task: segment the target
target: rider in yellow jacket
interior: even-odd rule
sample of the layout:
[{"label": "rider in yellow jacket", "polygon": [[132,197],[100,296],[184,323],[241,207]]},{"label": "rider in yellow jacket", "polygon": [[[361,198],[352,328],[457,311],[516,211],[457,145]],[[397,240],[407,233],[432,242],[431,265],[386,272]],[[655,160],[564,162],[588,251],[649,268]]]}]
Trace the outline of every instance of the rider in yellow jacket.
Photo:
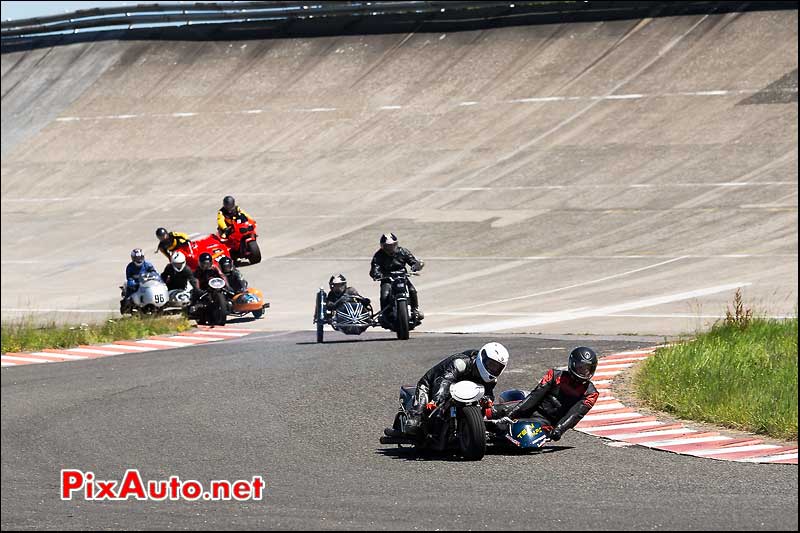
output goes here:
[{"label": "rider in yellow jacket", "polygon": [[159,240],[158,250],[170,260],[171,253],[181,246],[190,242],[188,234],[177,232],[170,232],[166,230],[166,228],[161,227],[156,230],[156,235]]},{"label": "rider in yellow jacket", "polygon": [[226,196],[223,200],[223,205],[217,213],[217,218],[218,232],[221,237],[227,237],[232,228],[234,222],[238,219],[250,219],[251,217],[237,205],[233,196]]}]

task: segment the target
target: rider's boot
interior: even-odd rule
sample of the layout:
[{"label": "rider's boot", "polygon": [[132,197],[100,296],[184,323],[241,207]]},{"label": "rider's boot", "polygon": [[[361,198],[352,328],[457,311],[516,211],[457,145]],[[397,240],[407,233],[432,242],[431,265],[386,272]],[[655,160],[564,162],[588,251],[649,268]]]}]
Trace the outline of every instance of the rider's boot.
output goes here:
[{"label": "rider's boot", "polygon": [[412,311],[412,315],[417,318],[416,319],[416,320],[421,322],[424,318],[424,313],[418,308],[413,308]]}]

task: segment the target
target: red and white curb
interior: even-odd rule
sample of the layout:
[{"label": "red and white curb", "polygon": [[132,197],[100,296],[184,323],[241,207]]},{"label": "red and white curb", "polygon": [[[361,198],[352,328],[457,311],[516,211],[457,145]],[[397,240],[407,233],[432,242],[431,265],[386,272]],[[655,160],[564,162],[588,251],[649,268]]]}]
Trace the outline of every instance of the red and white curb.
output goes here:
[{"label": "red and white curb", "polygon": [[798,447],[767,444],[755,437],[737,438],[726,436],[719,433],[691,429],[680,423],[667,423],[658,421],[655,416],[645,416],[626,406],[612,395],[611,385],[614,377],[637,363],[653,355],[657,347],[617,353],[601,358],[593,382],[600,394],[597,403],[576,427],[577,431],[618,442],[618,446],[636,445],[704,458],[742,462],[798,464]]},{"label": "red and white curb", "polygon": [[19,366],[33,364],[70,361],[99,358],[108,356],[164,350],[184,347],[246,336],[255,332],[253,330],[223,326],[210,327],[204,326],[198,326],[197,328],[174,335],[162,336],[152,336],[141,340],[125,341],[116,341],[110,344],[96,345],[83,345],[67,349],[44,349],[40,351],[25,353],[8,353],[0,355],[0,364],[4,367]]}]

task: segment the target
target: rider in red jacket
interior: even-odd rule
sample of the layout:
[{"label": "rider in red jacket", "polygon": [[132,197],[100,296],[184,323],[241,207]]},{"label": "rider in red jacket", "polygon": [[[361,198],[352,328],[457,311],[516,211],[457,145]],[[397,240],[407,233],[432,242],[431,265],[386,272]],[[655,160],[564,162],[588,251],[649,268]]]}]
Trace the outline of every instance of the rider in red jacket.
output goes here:
[{"label": "rider in red jacket", "polygon": [[502,421],[510,424],[516,419],[538,419],[551,440],[558,441],[564,432],[574,427],[589,411],[594,405],[599,395],[595,387],[590,381],[596,369],[598,361],[596,353],[591,348],[577,347],[569,354],[568,370],[550,369],[526,398],[504,415],[502,406],[496,406],[495,414],[503,416]]}]

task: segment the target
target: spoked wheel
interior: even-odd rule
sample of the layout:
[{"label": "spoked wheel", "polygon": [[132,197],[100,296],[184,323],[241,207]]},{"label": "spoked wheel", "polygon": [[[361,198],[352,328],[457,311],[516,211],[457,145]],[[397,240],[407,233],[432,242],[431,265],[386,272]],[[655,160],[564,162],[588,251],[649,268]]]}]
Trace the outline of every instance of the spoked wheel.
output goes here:
[{"label": "spoked wheel", "polygon": [[463,407],[462,416],[458,419],[459,427],[459,450],[461,457],[469,461],[481,460],[485,454],[486,446],[486,439],[484,422],[480,411],[478,407],[473,405]]}]

